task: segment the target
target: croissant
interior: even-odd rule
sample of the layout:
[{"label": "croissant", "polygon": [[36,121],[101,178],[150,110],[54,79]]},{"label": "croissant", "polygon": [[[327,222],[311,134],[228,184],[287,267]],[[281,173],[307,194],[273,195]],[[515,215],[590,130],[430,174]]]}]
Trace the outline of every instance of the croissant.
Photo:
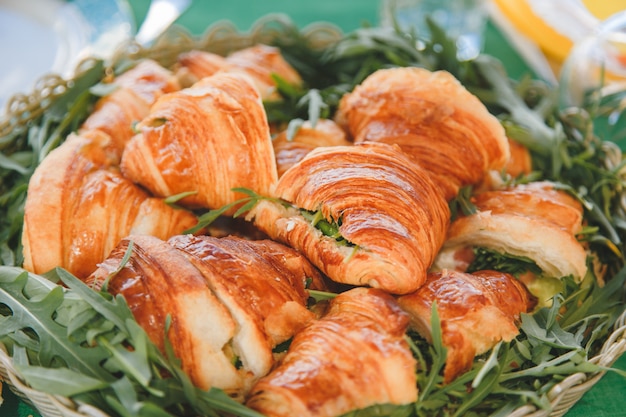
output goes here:
[{"label": "croissant", "polygon": [[579,281],[583,278],[587,270],[585,249],[574,236],[582,229],[582,205],[565,192],[555,189],[553,184],[548,182],[537,182],[512,187],[505,189],[480,193],[471,199],[478,211],[474,214],[460,217],[450,225],[445,243],[432,268],[465,270],[473,260],[471,256],[466,257],[471,248],[482,247],[487,248],[503,253],[530,258],[548,276],[556,278],[571,275]]},{"label": "croissant", "polygon": [[377,404],[406,404],[417,401],[416,362],[404,338],[408,322],[406,314],[401,311],[393,298],[383,291],[369,288],[355,288],[339,295],[331,301],[329,311],[321,319],[313,321],[303,330],[295,335],[287,353],[276,368],[254,385],[245,404],[269,417],[298,416],[307,417],[338,416],[354,410]]},{"label": "croissant", "polygon": [[179,204],[191,207],[219,208],[242,198],[243,194],[231,191],[236,187],[245,187],[265,195],[277,179],[276,164],[266,115],[258,92],[246,76],[234,73],[220,73],[203,79],[190,88],[162,96],[153,107],[149,115],[136,126],[140,132],[127,144],[121,163],[121,170],[126,177],[143,186],[156,196],[165,197],[186,192],[194,193],[181,200]]},{"label": "croissant", "polygon": [[[92,286],[99,288],[108,280],[107,291],[125,297],[136,319],[156,344],[163,350],[166,318],[169,314],[173,320],[167,336],[183,367],[196,385],[204,389],[215,387],[223,389],[233,397],[241,399],[255,380],[268,373],[274,362],[272,348],[288,339],[315,316],[306,308],[308,297],[305,287],[310,280],[314,288],[325,289],[321,275],[304,259],[291,249],[271,241],[250,241],[234,237],[218,238],[203,236],[180,235],[171,238],[166,242],[150,236],[130,236],[122,240],[112,253],[88,279]],[[131,257],[120,269],[122,260],[131,241],[133,245]]]},{"label": "croissant", "polygon": [[277,75],[287,82],[294,85],[300,85],[302,80],[299,74],[283,57],[279,49],[271,46],[259,44],[254,46],[242,49],[234,52],[225,58],[213,53],[197,50],[191,51],[180,56],[178,60],[178,70],[179,78],[186,84],[194,83],[208,76],[212,76],[221,71],[241,71],[250,76],[260,93],[263,100],[270,99],[277,97],[276,91],[276,83],[272,76]]},{"label": "croissant", "polygon": [[490,171],[483,179],[481,183],[474,186],[472,191],[475,193],[503,188],[506,180],[515,179],[519,178],[532,172],[532,158],[529,149],[515,140],[508,138],[510,157],[503,169],[500,171]]},{"label": "croissant", "polygon": [[284,59],[279,48],[262,44],[258,44],[247,48],[241,49],[232,53],[226,57],[228,63],[244,71],[252,77],[264,100],[277,97],[276,88],[276,83],[273,77],[278,76],[286,82],[293,85],[298,85],[302,84],[302,80],[298,72]]},{"label": "croissant", "polygon": [[[104,283],[108,282],[107,291],[115,295],[123,295],[137,322],[146,332],[151,340],[163,351],[166,317],[171,316],[171,324],[167,335],[175,353],[181,360],[181,367],[196,385],[206,390],[212,386],[225,387],[237,387],[240,379],[238,371],[232,363],[232,351],[227,348],[235,333],[236,323],[226,308],[208,288],[204,276],[175,249],[162,240],[151,236],[135,236],[131,235],[120,242],[109,255],[87,279],[88,284],[100,290]],[[122,261],[132,242],[132,255],[123,266]]]},{"label": "croissant", "polygon": [[329,119],[319,119],[313,127],[311,122],[307,121],[299,128],[293,138],[288,138],[287,131],[282,131],[273,138],[273,144],[279,178],[290,167],[301,160],[304,156],[317,147],[330,146],[349,146],[353,144],[346,139],[345,132],[333,121]]},{"label": "croissant", "polygon": [[398,302],[402,309],[409,314],[411,327],[432,343],[432,330],[431,326],[432,304],[436,302],[441,328],[442,340],[448,351],[444,371],[444,382],[449,383],[461,374],[471,368],[475,356],[482,354],[493,348],[500,341],[511,341],[519,332],[517,325],[520,319],[520,313],[532,311],[536,304],[536,300],[528,291],[524,285],[509,274],[493,271],[479,271],[472,274],[446,270],[429,274],[426,284],[413,293],[398,297]]},{"label": "croissant", "polygon": [[377,70],[351,92],[342,96],[336,116],[338,123],[346,128],[354,138],[355,143],[371,141],[397,144],[416,162],[431,173],[434,182],[441,187],[447,200],[456,196],[460,187],[479,183],[490,170],[499,171],[504,167],[509,157],[508,141],[503,128],[495,117],[491,115],[479,99],[466,90],[461,83],[450,74],[443,71],[432,72],[425,69],[412,67]]},{"label": "croissant", "polygon": [[532,169],[532,158],[528,148],[512,139],[508,139],[510,153],[510,157],[504,168],[505,172],[512,178],[516,178],[522,175],[531,173]]},{"label": "croissant", "polygon": [[172,208],[159,199],[152,198],[141,189],[125,178],[113,167],[116,157],[107,151],[110,143],[108,135],[95,131],[80,136],[72,135],[61,145],[50,153],[36,169],[29,183],[28,194],[25,204],[24,225],[22,237],[25,269],[38,274],[44,273],[58,266],[65,268],[79,278],[84,278],[93,271],[97,263],[105,258],[121,238],[130,233],[155,235],[165,238],[194,226],[198,219],[190,212]]},{"label": "croissant", "polygon": [[199,50],[193,50],[180,54],[177,59],[176,68],[175,72],[181,86],[186,88],[191,86],[203,78],[214,75],[220,71],[227,71],[232,69],[232,65],[228,63],[224,57],[217,54]]},{"label": "croissant", "polygon": [[[272,195],[292,205],[287,207],[279,202],[263,200],[258,203],[248,216],[260,230],[272,238],[298,250],[332,280],[339,283],[377,287],[396,294],[407,293],[415,290],[426,280],[426,273],[443,242],[450,215],[448,205],[426,171],[410,161],[397,147],[385,144],[370,143],[354,146],[341,146],[317,148],[282,175]],[[327,226],[338,230],[324,234],[321,229]]]},{"label": "croissant", "polygon": [[109,135],[116,150],[120,156],[126,144],[134,135],[133,124],[141,120],[148,115],[151,106],[161,95],[181,89],[178,82],[172,73],[154,61],[145,59],[139,62],[136,66],[120,75],[113,80],[112,84],[117,87],[114,91],[99,100],[94,110],[81,127],[80,132],[97,130]]}]

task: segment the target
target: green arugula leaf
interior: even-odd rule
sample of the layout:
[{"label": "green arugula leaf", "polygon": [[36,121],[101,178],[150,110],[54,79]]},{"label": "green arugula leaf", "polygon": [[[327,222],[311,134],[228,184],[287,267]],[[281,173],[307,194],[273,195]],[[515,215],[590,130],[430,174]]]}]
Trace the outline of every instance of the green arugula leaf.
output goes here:
[{"label": "green arugula leaf", "polygon": [[38,352],[38,365],[49,366],[54,358],[58,358],[88,376],[95,376],[106,380],[113,379],[98,365],[109,356],[107,351],[98,346],[86,347],[68,338],[66,328],[54,320],[55,312],[64,301],[63,288],[58,286],[51,290],[46,296],[36,299],[29,299],[24,294],[25,287],[32,276],[25,272],[19,273],[13,269],[9,270],[0,267],[0,280],[3,284],[0,288],[0,302],[8,307],[11,315],[3,317],[3,325],[0,331],[0,337],[12,337],[17,330],[28,330],[36,333],[30,337],[39,347]]},{"label": "green arugula leaf", "polygon": [[238,217],[252,209],[260,201],[264,200],[273,201],[283,205],[287,204],[279,199],[260,195],[250,189],[237,187],[232,189],[233,192],[237,192],[245,194],[248,196],[225,205],[218,209],[211,210],[201,215],[198,219],[197,225],[183,232],[184,234],[189,233],[195,233],[211,224],[228,211],[238,207],[237,211],[232,215],[233,219]]},{"label": "green arugula leaf", "polygon": [[340,417],[409,417],[413,415],[412,409],[411,405],[378,404],[371,406],[344,414]]},{"label": "green arugula leaf", "polygon": [[539,276],[542,272],[535,262],[529,258],[525,257],[502,253],[486,248],[478,247],[473,249],[474,255],[474,259],[467,269],[467,272],[472,272],[490,269],[509,273],[516,276],[525,272],[529,271]]},{"label": "green arugula leaf", "polygon": [[67,397],[71,397],[85,392],[103,389],[111,384],[102,381],[101,379],[90,377],[81,372],[74,371],[67,368],[51,368],[39,366],[25,365],[16,365],[17,370],[33,389],[48,393]]}]

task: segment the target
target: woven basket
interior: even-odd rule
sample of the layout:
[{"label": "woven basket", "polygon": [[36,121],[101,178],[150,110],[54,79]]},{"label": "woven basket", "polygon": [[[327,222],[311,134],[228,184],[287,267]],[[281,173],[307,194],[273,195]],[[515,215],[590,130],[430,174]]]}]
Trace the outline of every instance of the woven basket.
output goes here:
[{"label": "woven basket", "polygon": [[[223,55],[260,43],[272,44],[278,39],[284,42],[295,35],[304,36],[312,47],[324,47],[340,39],[343,35],[340,29],[328,23],[312,24],[303,29],[296,28],[288,17],[281,15],[269,15],[256,22],[248,33],[239,32],[231,22],[220,22],[210,27],[201,37],[194,37],[181,27],[173,27],[150,48],[144,48],[132,42],[120,47],[111,59],[111,66],[123,58],[151,58],[166,66],[172,65],[180,53],[194,49],[204,50]],[[16,395],[36,408],[45,417],[110,417],[106,414],[90,405],[77,403],[67,398],[48,394],[32,389],[19,376],[4,346],[0,342],[0,377]],[[39,79],[30,94],[16,94],[7,102],[6,112],[0,116],[0,136],[6,135],[17,127],[22,126],[41,115],[56,97],[63,94],[73,81],[54,74],[48,74]],[[531,404],[516,409],[510,417],[561,417],[590,389],[601,379],[605,372],[591,373],[577,373],[569,376],[550,390],[547,395],[552,408],[539,410]],[[611,367],[619,357],[626,352],[626,310],[620,317],[598,355],[592,358],[591,362],[604,367]],[[88,59],[77,65],[74,76],[78,76],[94,63]]]}]

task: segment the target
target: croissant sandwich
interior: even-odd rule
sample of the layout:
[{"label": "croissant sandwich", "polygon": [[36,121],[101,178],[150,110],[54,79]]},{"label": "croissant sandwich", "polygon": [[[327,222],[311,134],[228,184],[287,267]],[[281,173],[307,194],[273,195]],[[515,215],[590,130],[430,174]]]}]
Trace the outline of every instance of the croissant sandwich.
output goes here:
[{"label": "croissant sandwich", "polygon": [[277,98],[275,76],[279,77],[286,82],[293,85],[302,85],[302,79],[295,69],[285,60],[278,48],[261,44],[253,46],[236,51],[226,57],[204,51],[194,50],[181,55],[178,60],[178,68],[177,73],[182,83],[187,84],[194,83],[206,77],[211,76],[221,71],[230,72],[242,72],[250,76],[254,84],[259,91],[263,100]]},{"label": "croissant sandwich", "polygon": [[44,273],[58,266],[65,268],[79,278],[84,278],[94,270],[98,262],[102,261],[122,238],[131,233],[152,235],[164,238],[180,233],[196,224],[197,219],[191,212],[172,208],[159,199],[151,197],[143,190],[122,176],[113,165],[116,157],[108,152],[110,142],[108,136],[96,131],[70,137],[60,146],[51,152],[36,169],[30,181],[25,205],[24,224],[22,238],[25,269],[38,274]]},{"label": "croissant sandwich", "polygon": [[243,196],[231,190],[237,187],[245,187],[266,195],[277,179],[276,164],[266,115],[258,92],[246,75],[232,73],[221,73],[203,79],[190,88],[162,96],[152,108],[151,113],[136,126],[140,132],[127,144],[121,163],[121,170],[125,176],[144,187],[157,196],[166,197],[182,193],[192,194],[180,201],[181,205],[214,209],[232,203]]},{"label": "croissant sandwich", "polygon": [[525,286],[511,275],[494,271],[479,271],[472,274],[448,270],[429,274],[426,284],[413,293],[398,297],[398,303],[410,316],[411,327],[428,340],[432,342],[432,330],[431,325],[432,305],[436,302],[440,322],[443,345],[448,349],[444,373],[444,382],[449,383],[459,375],[470,369],[475,356],[486,352],[491,349],[500,341],[511,341],[519,332],[517,325],[520,320],[520,313],[530,312],[536,304],[536,300],[528,291]]},{"label": "croissant sandwich", "polygon": [[[311,265],[293,250],[272,241],[250,241],[238,238],[216,238],[205,236],[180,235],[165,241],[149,236],[130,236],[122,240],[112,253],[87,280],[93,286],[100,289],[106,281],[108,291],[125,297],[137,321],[146,331],[153,342],[163,350],[167,315],[172,319],[167,335],[176,355],[180,358],[182,366],[196,385],[204,389],[212,387],[221,388],[235,398],[241,399],[253,382],[269,372],[274,362],[272,348],[288,339],[315,316],[306,308],[308,297],[305,287],[309,281],[318,289],[324,288],[321,276]],[[132,253],[128,261],[122,265],[122,260],[132,243]]]},{"label": "croissant sandwich", "polygon": [[292,138],[288,137],[287,131],[283,131],[276,135],[272,141],[277,165],[278,175],[281,176],[289,168],[298,162],[311,151],[317,147],[332,146],[349,146],[353,144],[346,139],[346,134],[335,122],[329,119],[320,119],[314,125],[308,121],[304,122]]},{"label": "croissant sandwich", "polygon": [[491,115],[479,99],[465,89],[462,84],[449,73],[442,71],[432,72],[423,68],[408,67],[377,70],[351,92],[342,97],[336,116],[337,121],[348,130],[356,143],[371,141],[397,144],[416,162],[431,173],[434,182],[441,187],[447,200],[456,196],[460,187],[480,183],[487,173],[492,170],[500,171],[505,165],[509,157],[509,144],[503,128],[495,117]]},{"label": "croissant sandwich", "polygon": [[133,124],[141,120],[149,114],[150,108],[157,99],[164,94],[179,90],[180,86],[177,80],[171,72],[154,61],[146,59],[141,61],[134,67],[113,79],[111,84],[116,89],[109,94],[99,99],[94,110],[80,128],[80,132],[97,130],[109,136],[119,156],[121,155],[127,142],[134,136]]},{"label": "croissant sandwich", "polygon": [[370,143],[354,146],[341,146],[317,148],[282,175],[272,195],[286,203],[263,200],[248,214],[257,227],[271,238],[284,243],[300,251],[332,280],[340,283],[376,287],[398,294],[414,291],[426,280],[426,273],[443,242],[450,215],[448,205],[426,171],[410,161],[397,147],[385,144]]},{"label": "croissant sandwich", "polygon": [[221,71],[229,71],[232,67],[223,56],[210,52],[198,50],[193,50],[180,54],[177,59],[175,73],[182,87],[186,88],[191,86],[203,78],[211,76]]},{"label": "croissant sandwich", "polygon": [[486,248],[492,251],[524,258],[534,262],[543,274],[556,279],[570,275],[579,281],[585,276],[587,269],[586,259],[587,253],[584,247],[576,238],[582,227],[582,206],[578,201],[563,191],[554,188],[551,182],[536,182],[478,194],[471,199],[478,211],[474,214],[460,217],[451,223],[445,243],[434,264],[434,269],[447,269],[466,270],[474,261],[474,250],[478,248]]},{"label": "croissant sandwich", "polygon": [[246,402],[249,407],[258,411],[269,417],[297,416],[306,417],[338,416],[354,410],[377,404],[407,404],[417,400],[416,362],[404,338],[409,319],[392,297],[380,290],[368,288],[355,288],[339,295],[331,301],[329,311],[321,319],[313,321],[303,330],[295,335],[286,355],[272,372],[254,385]]}]

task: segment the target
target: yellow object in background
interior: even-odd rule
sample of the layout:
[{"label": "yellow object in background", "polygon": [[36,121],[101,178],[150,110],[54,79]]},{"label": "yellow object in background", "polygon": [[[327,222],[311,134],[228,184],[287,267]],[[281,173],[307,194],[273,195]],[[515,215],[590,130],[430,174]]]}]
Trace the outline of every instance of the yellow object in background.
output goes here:
[{"label": "yellow object in background", "polygon": [[[555,30],[550,24],[538,16],[534,13],[530,4],[525,0],[492,0],[503,14],[519,32],[526,36],[540,48],[549,60],[558,63],[562,63],[568,54],[573,45],[573,41]],[[599,0],[588,0],[592,2]]]},{"label": "yellow object in background", "polygon": [[545,56],[555,73],[559,73],[559,68],[568,56],[576,43],[581,41],[588,35],[602,22],[619,12],[626,10],[626,0],[582,0],[578,1],[566,0],[493,0],[494,4],[515,30],[536,45]]},{"label": "yellow object in background", "polygon": [[626,10],[626,0],[582,0],[582,2],[587,9],[596,17],[601,20],[607,19],[610,16],[620,11]]}]

